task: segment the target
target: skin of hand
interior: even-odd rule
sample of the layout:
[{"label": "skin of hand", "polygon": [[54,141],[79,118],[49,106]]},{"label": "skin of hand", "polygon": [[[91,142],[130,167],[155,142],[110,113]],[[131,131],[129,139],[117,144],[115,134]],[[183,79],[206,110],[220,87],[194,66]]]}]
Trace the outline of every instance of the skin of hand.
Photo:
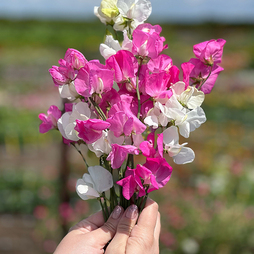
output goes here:
[{"label": "skin of hand", "polygon": [[[131,254],[135,253],[142,254],[159,254],[159,237],[161,228],[160,219],[160,214],[158,211],[158,204],[152,200],[148,199],[145,207],[141,213],[137,221],[138,214],[136,209],[135,213],[135,206],[131,206],[127,209],[121,218],[119,222],[117,227],[117,231],[114,237],[108,246],[106,250],[105,254]],[[132,214],[130,219],[127,215],[130,211],[128,209],[132,209]]]},{"label": "skin of hand", "polygon": [[[103,215],[101,211],[92,215],[86,219],[80,222],[70,229],[70,231],[62,240],[53,254],[99,254],[104,253],[104,246],[112,239],[105,252],[105,254],[134,254],[132,253],[159,254],[160,215],[158,209],[158,205],[150,199],[148,199],[145,207],[138,219],[138,208],[133,204],[124,211],[122,207],[117,206],[112,213],[106,223],[104,223]],[[136,225],[137,218],[138,220]]]}]

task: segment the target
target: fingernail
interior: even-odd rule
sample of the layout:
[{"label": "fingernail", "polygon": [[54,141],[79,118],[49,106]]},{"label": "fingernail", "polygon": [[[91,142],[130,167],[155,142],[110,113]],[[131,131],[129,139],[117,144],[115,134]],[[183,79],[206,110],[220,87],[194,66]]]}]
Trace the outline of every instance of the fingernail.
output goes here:
[{"label": "fingernail", "polygon": [[131,219],[135,219],[137,217],[138,213],[138,209],[136,205],[132,205],[127,208],[126,217]]},{"label": "fingernail", "polygon": [[112,218],[114,219],[118,219],[122,211],[122,208],[120,206],[116,206],[112,213]]}]

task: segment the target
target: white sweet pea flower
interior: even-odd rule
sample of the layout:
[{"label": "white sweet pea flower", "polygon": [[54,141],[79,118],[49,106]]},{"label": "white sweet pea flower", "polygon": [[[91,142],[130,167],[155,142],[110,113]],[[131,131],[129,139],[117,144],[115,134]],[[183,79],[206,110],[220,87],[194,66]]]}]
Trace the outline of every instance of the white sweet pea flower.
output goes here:
[{"label": "white sweet pea flower", "polygon": [[72,100],[76,99],[76,97],[80,94],[78,94],[74,85],[74,82],[72,82],[69,84],[62,85],[58,87],[60,96],[62,98],[66,98],[70,100]]},{"label": "white sweet pea flower", "polygon": [[104,154],[108,154],[110,153],[112,149],[111,144],[117,144],[122,145],[124,141],[124,136],[116,137],[115,137],[113,132],[109,130],[104,130],[102,133],[102,137],[98,139],[98,140],[91,144],[87,144],[87,145],[89,149],[90,150],[95,153],[97,157],[99,157]]},{"label": "white sweet pea flower", "polygon": [[106,59],[107,59],[111,56],[116,54],[118,50],[127,50],[131,52],[132,50],[132,41],[128,38],[127,33],[126,31],[123,32],[124,38],[124,39],[122,43],[122,48],[120,45],[119,41],[114,39],[112,35],[107,35],[104,43],[100,44],[100,52],[102,56]]},{"label": "white sweet pea flower", "polygon": [[78,179],[76,186],[76,190],[81,199],[86,200],[100,197],[100,194],[112,188],[113,184],[113,178],[111,173],[106,169],[101,166],[94,166],[92,167],[88,167],[88,170],[89,174],[85,173],[82,178],[83,179]]},{"label": "white sweet pea flower", "polygon": [[155,102],[155,107],[159,108],[162,114],[161,113],[158,117],[159,123],[163,126],[167,126],[168,122],[172,122],[173,125],[178,127],[180,133],[183,137],[188,138],[191,132],[193,131],[206,121],[206,117],[204,112],[202,108],[198,107],[191,111],[183,107],[177,100],[175,95],[172,95],[165,105],[163,105],[159,102]]},{"label": "white sweet pea flower", "polygon": [[122,31],[129,28],[126,26],[128,26],[127,21],[131,21],[130,27],[131,29],[135,29],[138,25],[144,23],[145,19],[146,21],[150,15],[152,11],[152,8],[150,0],[127,0],[129,1],[123,0],[118,0],[117,5],[118,8],[120,13],[114,20],[115,24],[114,25],[114,29],[120,31]]},{"label": "white sweet pea flower", "polygon": [[94,8],[94,14],[99,18],[102,23],[107,24],[112,24],[113,26],[113,19],[117,16],[119,15],[119,11],[117,7],[117,0],[102,0],[100,7],[96,6]]},{"label": "white sweet pea flower", "polygon": [[102,56],[106,59],[107,59],[111,56],[116,54],[117,51],[121,50],[121,47],[118,40],[114,40],[113,36],[111,35],[107,35],[104,43],[100,44],[100,52]]},{"label": "white sweet pea flower", "polygon": [[155,108],[150,109],[147,114],[146,118],[144,119],[144,123],[151,127],[155,129],[157,129],[159,125],[159,118],[158,120],[160,113],[161,115],[160,109],[157,107],[153,107]]},{"label": "white sweet pea flower", "polygon": [[194,151],[190,148],[184,146],[188,143],[179,144],[179,137],[177,129],[177,127],[173,126],[172,126],[163,131],[163,142],[165,146],[165,150],[166,150],[170,157],[172,157],[174,162],[177,164],[184,164],[189,163],[193,161],[195,157]]},{"label": "white sweet pea flower", "polygon": [[75,130],[74,129],[76,125],[76,119],[85,121],[91,118],[94,118],[94,115],[92,114],[90,109],[87,103],[83,102],[79,102],[79,103],[73,105],[73,107],[72,112],[65,112],[59,120],[58,119],[57,125],[60,132],[64,138],[70,140],[74,141],[78,141],[79,139],[77,131]]},{"label": "white sweet pea flower", "polygon": [[187,89],[185,89],[185,83],[181,81],[178,82],[171,86],[173,92],[177,99],[181,104],[185,106],[189,109],[194,109],[201,106],[205,98],[205,96],[203,92],[198,90],[197,88],[190,86],[187,87]]}]

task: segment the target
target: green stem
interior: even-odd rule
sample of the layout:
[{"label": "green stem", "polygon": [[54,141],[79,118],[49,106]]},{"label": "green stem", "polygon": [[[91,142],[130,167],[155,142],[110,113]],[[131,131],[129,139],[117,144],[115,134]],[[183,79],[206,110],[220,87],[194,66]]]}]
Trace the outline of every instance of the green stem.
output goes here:
[{"label": "green stem", "polygon": [[136,82],[136,90],[138,102],[138,112],[137,116],[138,120],[140,118],[141,104],[140,98],[139,83],[139,77],[140,71],[142,64],[143,60],[141,57],[140,62],[137,75]]},{"label": "green stem", "polygon": [[102,120],[106,121],[107,118],[106,117],[104,113],[100,107],[98,105],[93,99],[92,97],[89,97],[90,102],[92,103],[97,112],[101,118]]},{"label": "green stem", "polygon": [[144,208],[148,197],[148,192],[143,199],[140,205],[140,211],[141,213]]},{"label": "green stem", "polygon": [[98,197],[102,210],[105,223],[107,221],[107,217],[105,212],[104,207],[101,200],[101,196],[99,199]]},{"label": "green stem", "polygon": [[84,156],[80,150],[78,149],[74,143],[71,143],[72,146],[78,151],[86,165],[87,169],[89,167]]},{"label": "green stem", "polygon": [[212,72],[213,65],[211,65],[211,68],[208,75],[205,79],[206,80],[203,80],[200,84],[197,89],[200,90],[201,88],[208,79],[210,76]]}]

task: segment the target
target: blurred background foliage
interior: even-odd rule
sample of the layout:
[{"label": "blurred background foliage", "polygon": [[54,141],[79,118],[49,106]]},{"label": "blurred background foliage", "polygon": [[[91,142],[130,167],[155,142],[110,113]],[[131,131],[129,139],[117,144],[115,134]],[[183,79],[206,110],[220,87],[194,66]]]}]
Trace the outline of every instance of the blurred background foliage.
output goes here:
[{"label": "blurred background foliage", "polygon": [[[86,169],[80,157],[72,147],[63,146],[60,134],[54,131],[40,135],[38,129],[40,122],[37,114],[47,111],[50,105],[62,106],[61,100],[48,72],[52,65],[58,65],[58,59],[63,58],[67,48],[74,48],[82,52],[88,60],[99,59],[103,62],[98,49],[104,38],[105,30],[104,26],[98,22],[93,23],[53,21],[14,21],[0,20],[0,163],[0,253],[31,253],[35,254],[52,253],[60,240],[70,226],[98,209],[97,201],[86,202],[79,199],[75,192],[75,181],[82,176]],[[222,64],[225,70],[221,73],[211,94],[207,95],[203,107],[207,116],[207,122],[194,132],[188,140],[189,146],[197,153],[194,163],[186,165],[175,165],[172,161],[173,173],[171,179],[166,187],[151,195],[159,204],[162,218],[161,254],[249,254],[254,253],[254,161],[253,157],[254,147],[254,25],[223,25],[206,23],[198,25],[176,25],[162,24],[162,34],[169,46],[164,53],[169,55],[177,66],[193,57],[192,46],[206,40],[221,38],[227,39]],[[92,155],[87,151],[87,157],[91,164],[96,164]]]}]

